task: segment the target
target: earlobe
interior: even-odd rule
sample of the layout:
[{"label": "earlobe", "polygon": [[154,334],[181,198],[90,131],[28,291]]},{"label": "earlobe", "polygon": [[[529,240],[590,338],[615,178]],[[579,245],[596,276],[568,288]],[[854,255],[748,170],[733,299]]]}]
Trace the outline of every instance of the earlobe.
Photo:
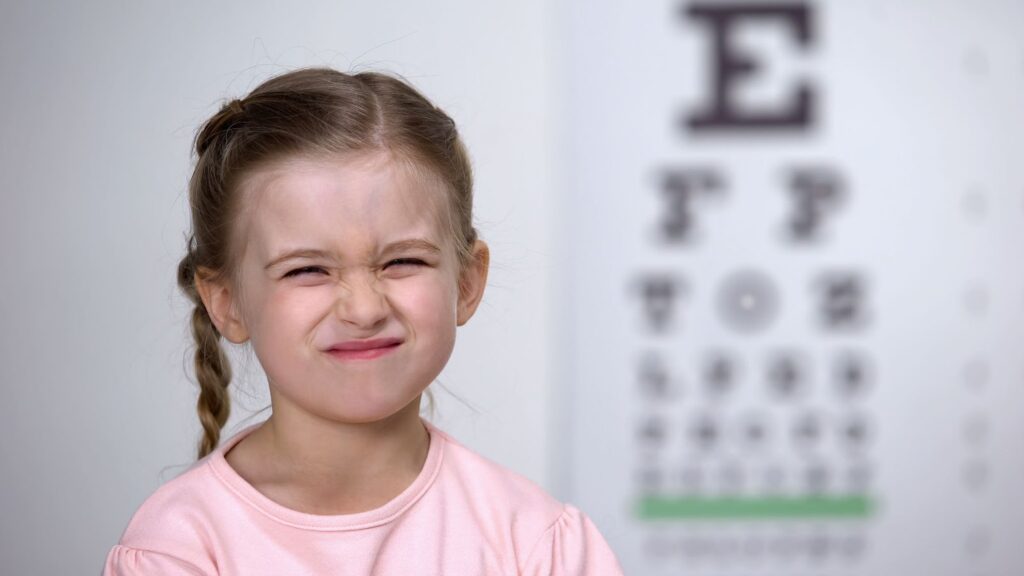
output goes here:
[{"label": "earlobe", "polygon": [[480,302],[485,288],[489,267],[489,249],[486,243],[478,239],[473,246],[473,261],[469,268],[463,271],[460,277],[459,288],[459,298],[457,314],[457,325],[462,326],[472,317]]},{"label": "earlobe", "polygon": [[243,321],[237,310],[237,302],[228,286],[221,282],[212,281],[208,275],[197,272],[195,276],[195,285],[210,318],[216,328],[224,338],[233,343],[239,344],[248,340],[248,333]]}]

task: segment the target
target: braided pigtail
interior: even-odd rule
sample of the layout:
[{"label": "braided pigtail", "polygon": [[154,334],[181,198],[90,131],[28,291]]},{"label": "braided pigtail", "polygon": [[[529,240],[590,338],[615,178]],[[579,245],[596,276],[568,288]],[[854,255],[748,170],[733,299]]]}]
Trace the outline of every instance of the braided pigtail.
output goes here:
[{"label": "braided pigtail", "polygon": [[197,411],[203,430],[203,436],[198,444],[197,458],[202,458],[214,450],[219,443],[220,433],[230,414],[230,399],[228,389],[232,375],[230,363],[219,342],[221,335],[213,323],[198,293],[195,283],[195,253],[189,249],[189,253],[180,261],[178,269],[178,285],[194,304],[191,320],[191,327],[195,344],[194,367],[200,390],[197,406]]},{"label": "braided pigtail", "polygon": [[196,342],[195,363],[196,376],[200,387],[200,393],[197,403],[197,411],[204,432],[198,447],[197,458],[201,458],[213,451],[219,443],[220,433],[230,414],[230,399],[228,389],[232,377],[230,364],[219,342],[219,335],[203,305],[195,306],[192,317],[192,332]]}]

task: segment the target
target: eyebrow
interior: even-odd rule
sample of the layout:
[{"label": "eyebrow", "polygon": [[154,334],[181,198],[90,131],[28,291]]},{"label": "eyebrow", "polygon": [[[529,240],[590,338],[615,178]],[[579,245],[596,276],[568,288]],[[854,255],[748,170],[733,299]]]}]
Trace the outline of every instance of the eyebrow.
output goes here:
[{"label": "eyebrow", "polygon": [[[330,258],[334,256],[331,252],[319,249],[311,248],[296,248],[284,252],[274,257],[265,267],[266,270],[290,259],[305,258],[311,259],[320,258]],[[409,250],[421,250],[435,254],[441,254],[441,249],[431,242],[425,239],[415,238],[393,242],[387,245],[381,250],[381,253]]]}]

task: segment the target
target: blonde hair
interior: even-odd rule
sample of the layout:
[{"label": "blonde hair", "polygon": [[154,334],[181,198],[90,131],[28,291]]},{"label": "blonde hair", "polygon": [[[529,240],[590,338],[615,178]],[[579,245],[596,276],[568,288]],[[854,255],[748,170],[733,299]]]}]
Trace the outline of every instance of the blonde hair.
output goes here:
[{"label": "blonde hair", "polygon": [[288,72],[265,81],[245,97],[228,102],[201,126],[194,141],[196,160],[189,186],[192,231],[188,236],[186,253],[177,267],[177,285],[194,304],[190,325],[195,342],[194,368],[200,391],[196,409],[204,432],[196,451],[199,459],[214,451],[230,412],[228,389],[232,375],[231,365],[220,344],[220,336],[196,289],[196,273],[214,281],[233,282],[237,275],[237,248],[232,241],[241,201],[238,183],[258,168],[286,158],[301,155],[323,156],[357,152],[387,151],[436,177],[446,185],[448,210],[440,211],[461,270],[471,264],[477,232],[472,223],[472,174],[469,158],[452,119],[404,81],[380,73],[368,72],[351,75],[328,68],[308,68]]}]

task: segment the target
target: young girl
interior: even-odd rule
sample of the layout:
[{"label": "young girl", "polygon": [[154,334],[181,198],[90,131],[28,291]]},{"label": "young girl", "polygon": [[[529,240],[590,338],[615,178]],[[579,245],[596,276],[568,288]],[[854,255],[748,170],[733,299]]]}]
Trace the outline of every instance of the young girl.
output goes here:
[{"label": "young girl", "polygon": [[[472,182],[469,160],[452,120],[407,84],[376,72],[348,75],[329,69],[304,69],[277,76],[224,107],[204,124],[195,141],[197,161],[189,186],[193,233],[178,269],[178,284],[192,301],[199,416],[204,432],[195,464],[152,494],[133,516],[119,543],[108,553],[104,575],[343,575],[622,574],[615,556],[590,519],[572,505],[560,503],[530,481],[478,455],[419,416],[421,395],[448,362],[457,329],[471,318],[484,292],[490,254],[472,226]],[[235,344],[250,343],[268,377],[273,415],[218,445],[229,411],[230,367],[218,340],[222,337]]]}]

